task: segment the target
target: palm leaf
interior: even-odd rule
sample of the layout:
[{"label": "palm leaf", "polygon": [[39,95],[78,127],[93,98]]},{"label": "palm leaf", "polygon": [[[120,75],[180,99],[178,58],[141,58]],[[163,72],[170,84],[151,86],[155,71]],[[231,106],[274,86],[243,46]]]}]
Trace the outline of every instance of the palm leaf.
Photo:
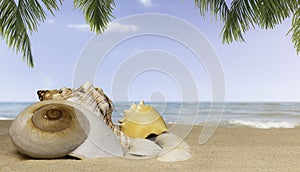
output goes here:
[{"label": "palm leaf", "polygon": [[257,26],[264,29],[268,29],[273,28],[277,25],[282,23],[284,19],[288,18],[293,11],[298,7],[298,1],[296,0],[238,0],[234,0],[230,9],[227,20],[225,24],[221,33],[223,41],[223,43],[230,43],[235,40],[236,41],[240,40],[244,41],[243,34],[251,28],[255,28]]},{"label": "palm leaf", "polygon": [[226,0],[194,0],[196,7],[198,7],[201,15],[204,16],[205,16],[208,11],[210,11],[211,17],[214,16],[215,16],[216,19],[218,19],[218,17],[223,21],[225,21],[227,18],[227,14],[228,16],[229,9],[225,1]]},{"label": "palm leaf", "polygon": [[112,17],[112,12],[115,5],[113,0],[74,0],[74,7],[79,9],[83,11],[85,18],[86,22],[90,25],[91,31],[93,31],[97,33],[103,33],[110,21],[110,17]]},{"label": "palm leaf", "polygon": [[289,33],[292,32],[292,41],[294,42],[294,46],[298,54],[300,51],[300,8],[299,8],[295,11],[292,21],[292,27],[289,32]]},{"label": "palm leaf", "polygon": [[204,16],[209,10],[211,12],[211,16],[219,17],[219,18],[224,24],[221,34],[223,43],[230,43],[234,41],[244,41],[244,35],[249,29],[257,27],[265,29],[271,29],[280,24],[294,12],[292,27],[289,32],[293,32],[292,37],[297,52],[300,52],[300,19],[299,0],[233,0],[229,10],[224,0],[195,0],[195,5],[199,8],[201,16]]},{"label": "palm leaf", "polygon": [[[26,62],[29,67],[34,67],[34,62],[32,52],[30,39],[28,31],[31,33],[37,31],[40,22],[43,22],[46,18],[46,14],[38,0],[19,0],[17,5],[14,0],[2,0],[0,3],[0,33],[1,37],[5,39],[8,46],[18,53],[18,52],[22,52],[22,60]],[[53,10],[57,10],[58,8],[56,0],[44,0],[42,1],[49,11],[53,14]],[[59,0],[60,4],[63,0]]]}]

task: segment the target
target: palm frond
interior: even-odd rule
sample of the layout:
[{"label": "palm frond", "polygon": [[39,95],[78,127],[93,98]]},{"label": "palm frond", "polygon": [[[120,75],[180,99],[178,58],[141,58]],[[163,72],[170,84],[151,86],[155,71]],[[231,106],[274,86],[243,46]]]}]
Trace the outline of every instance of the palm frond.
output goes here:
[{"label": "palm frond", "polygon": [[249,30],[251,26],[254,27],[254,24],[257,23],[257,18],[255,18],[254,10],[253,9],[250,3],[246,0],[236,0],[232,2],[229,14],[228,13],[227,19],[224,25],[222,32],[221,32],[223,40],[223,43],[230,43],[234,40],[239,41],[237,40],[244,41],[243,34],[244,33],[248,30]]},{"label": "palm frond", "polygon": [[211,17],[214,16],[216,20],[217,19],[219,18],[222,20],[220,21],[225,21],[229,12],[229,8],[226,3],[225,0],[196,0],[194,1],[197,8],[198,6],[199,10],[199,11],[202,16],[206,16],[206,14],[209,10],[210,12]]},{"label": "palm frond", "polygon": [[298,54],[300,51],[300,8],[299,8],[295,11],[292,21],[292,27],[289,31],[290,34],[292,31],[292,41],[294,42],[294,46]]},{"label": "palm frond", "polygon": [[236,41],[244,41],[243,34],[251,28],[255,28],[255,26],[266,29],[273,28],[278,24],[282,23],[282,21],[290,16],[292,10],[296,8],[298,4],[297,0],[285,0],[287,1],[279,0],[233,0],[232,4],[225,23],[221,33],[223,41],[223,43],[230,43],[235,40]]},{"label": "palm frond", "polygon": [[57,0],[59,1],[55,0],[42,0],[43,3],[46,7],[49,12],[54,16],[54,11],[58,11],[59,10],[58,3],[58,1],[61,6],[63,1],[64,0]]},{"label": "palm frond", "polygon": [[[18,53],[18,52],[22,52],[22,60],[26,62],[29,67],[34,67],[34,62],[32,52],[30,39],[28,31],[31,33],[37,31],[40,22],[43,22],[46,18],[46,14],[40,4],[38,0],[19,0],[17,5],[14,0],[7,0],[3,1],[0,1],[0,33],[1,37],[5,39],[8,46]],[[44,4],[51,13],[53,13],[53,11],[58,9],[57,4],[56,6],[57,1],[53,0],[43,0]],[[60,4],[63,0],[59,0]]]},{"label": "palm frond", "polygon": [[112,12],[114,8],[115,4],[113,0],[74,0],[74,7],[79,9],[83,11],[85,18],[86,22],[90,25],[91,31],[93,31],[97,33],[103,33],[109,23],[112,16]]},{"label": "palm frond", "polygon": [[217,19],[219,18],[224,24],[223,28],[221,32],[222,42],[228,44],[234,41],[244,41],[244,35],[249,29],[257,27],[265,29],[272,29],[277,25],[282,23],[285,19],[290,17],[291,14],[294,14],[292,22],[292,27],[289,31],[290,34],[292,31],[292,40],[294,43],[295,48],[297,52],[300,52],[300,7],[299,0],[232,0],[229,10],[224,0],[195,0],[195,4],[199,9],[201,15],[205,16],[208,11]]},{"label": "palm frond", "polygon": [[291,13],[290,8],[289,2],[281,0],[271,0],[273,1],[267,0],[257,0],[252,2],[251,2],[254,10],[254,14],[256,14],[254,17],[258,18],[258,26],[265,29],[273,28],[277,25],[281,23],[285,19],[289,17]]}]

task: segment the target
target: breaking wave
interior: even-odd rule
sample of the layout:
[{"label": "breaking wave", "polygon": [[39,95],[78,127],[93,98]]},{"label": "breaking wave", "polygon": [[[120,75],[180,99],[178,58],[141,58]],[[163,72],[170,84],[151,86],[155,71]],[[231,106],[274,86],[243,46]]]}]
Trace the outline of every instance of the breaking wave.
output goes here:
[{"label": "breaking wave", "polygon": [[265,129],[269,129],[274,128],[274,129],[285,128],[294,128],[300,125],[297,123],[292,122],[288,122],[284,121],[285,122],[272,121],[268,121],[264,122],[260,121],[254,121],[236,120],[231,120],[227,123],[229,123],[229,125],[238,126],[245,126],[253,128]]}]

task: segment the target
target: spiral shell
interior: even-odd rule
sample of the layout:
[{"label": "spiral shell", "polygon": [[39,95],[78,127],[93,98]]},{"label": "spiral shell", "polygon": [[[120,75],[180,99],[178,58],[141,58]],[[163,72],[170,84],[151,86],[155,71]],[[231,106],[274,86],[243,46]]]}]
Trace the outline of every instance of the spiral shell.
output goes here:
[{"label": "spiral shell", "polygon": [[88,111],[79,107],[74,107],[73,103],[60,100],[50,100],[36,103],[23,110],[13,122],[10,127],[10,137],[19,152],[34,158],[55,158],[62,157],[66,155],[84,142],[87,137],[90,128],[89,123],[84,114]]}]

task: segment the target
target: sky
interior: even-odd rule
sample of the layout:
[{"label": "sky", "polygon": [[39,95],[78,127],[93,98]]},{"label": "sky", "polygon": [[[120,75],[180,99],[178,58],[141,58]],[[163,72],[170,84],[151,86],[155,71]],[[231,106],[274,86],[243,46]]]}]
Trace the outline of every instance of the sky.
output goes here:
[{"label": "sky", "polygon": [[[160,26],[165,30],[181,34],[195,42],[199,42],[199,50],[205,54],[205,47],[188,32],[177,27],[166,26],[158,21],[142,21],[143,26],[139,26],[133,23],[122,23],[124,18],[147,13],[157,13],[175,17],[196,28],[210,44],[213,48],[221,65],[225,80],[225,101],[300,101],[300,59],[293,47],[290,34],[286,35],[291,25],[291,18],[285,21],[272,30],[252,29],[245,34],[246,42],[234,42],[229,45],[223,44],[220,35],[222,26],[219,22],[212,20],[208,17],[203,18],[195,7],[193,1],[175,0],[134,0],[128,1],[116,0],[116,6],[113,13],[112,23],[104,34],[100,35],[90,32],[82,14],[79,10],[74,9],[72,1],[64,1],[58,12],[54,16],[48,15],[47,20],[41,24],[39,30],[31,35],[32,46],[35,64],[33,69],[29,68],[21,59],[21,53],[17,54],[5,44],[5,40],[0,40],[0,75],[2,83],[0,87],[0,101],[37,101],[36,91],[40,89],[58,89],[64,86],[68,87],[79,86],[73,83],[79,63],[85,63],[98,68],[93,78],[85,77],[98,87],[103,88],[104,92],[115,101],[134,101],[138,100],[155,101],[211,101],[214,93],[212,78],[206,64],[198,60],[197,56],[179,42],[175,40],[157,35],[144,35],[132,38],[118,44],[107,54],[101,64],[91,64],[88,58],[82,58],[85,51],[92,41],[96,40],[99,45],[97,49],[89,52],[92,57],[106,52],[100,46],[109,46],[108,39],[114,39],[119,35],[136,33],[149,24],[149,27]],[[155,69],[149,64],[156,65]],[[135,71],[140,67],[142,71]]]}]

